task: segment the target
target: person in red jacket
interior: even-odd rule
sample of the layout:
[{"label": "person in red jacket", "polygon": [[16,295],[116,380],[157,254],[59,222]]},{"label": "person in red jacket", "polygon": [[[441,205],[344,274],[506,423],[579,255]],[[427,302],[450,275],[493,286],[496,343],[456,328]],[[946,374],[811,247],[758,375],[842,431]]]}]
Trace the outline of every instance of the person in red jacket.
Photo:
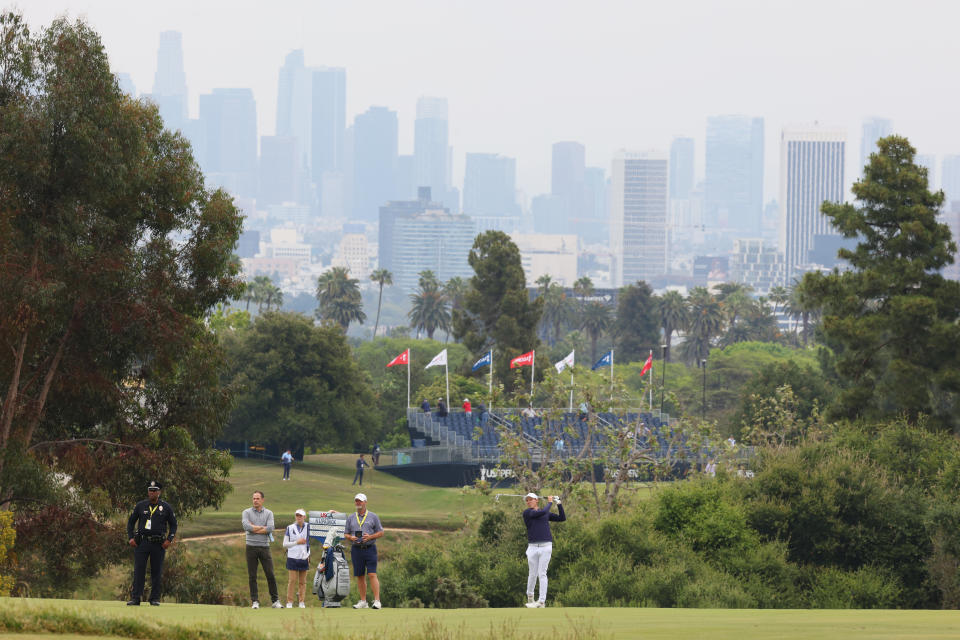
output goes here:
[{"label": "person in red jacket", "polygon": [[467,397],[463,403],[463,411],[469,419],[472,415],[472,409],[470,401]]}]

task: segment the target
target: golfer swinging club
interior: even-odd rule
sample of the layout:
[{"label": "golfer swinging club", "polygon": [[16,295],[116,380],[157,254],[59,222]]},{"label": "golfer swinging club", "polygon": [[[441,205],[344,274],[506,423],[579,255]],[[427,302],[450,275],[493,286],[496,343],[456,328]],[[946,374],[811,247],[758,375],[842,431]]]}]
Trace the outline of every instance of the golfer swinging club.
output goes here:
[{"label": "golfer swinging club", "polygon": [[[527,529],[528,543],[526,554],[528,561],[529,569],[526,593],[527,597],[526,608],[544,608],[546,599],[548,579],[547,571],[552,552],[552,536],[549,521],[562,522],[566,520],[564,511],[558,496],[549,497],[547,504],[543,509],[538,509],[538,496],[532,492],[525,495],[525,501],[527,506],[522,515]],[[539,577],[539,599],[534,601],[534,586]],[[555,501],[558,508],[558,514],[554,514],[549,511]]]}]

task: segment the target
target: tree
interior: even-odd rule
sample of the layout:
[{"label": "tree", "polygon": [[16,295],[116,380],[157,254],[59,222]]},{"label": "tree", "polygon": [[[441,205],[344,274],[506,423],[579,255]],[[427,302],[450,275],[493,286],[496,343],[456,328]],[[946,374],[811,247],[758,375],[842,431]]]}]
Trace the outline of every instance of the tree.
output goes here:
[{"label": "tree", "polygon": [[658,312],[667,350],[667,361],[670,361],[670,351],[673,333],[687,329],[690,319],[690,312],[686,302],[678,291],[667,291],[659,300],[657,307]]},{"label": "tree", "polygon": [[362,301],[358,281],[349,277],[348,269],[344,267],[333,267],[318,278],[317,295],[319,306],[316,313],[322,320],[337,323],[345,333],[350,323],[356,321],[362,324],[366,317],[362,309]]},{"label": "tree", "polygon": [[370,280],[378,284],[379,286],[377,312],[373,337],[376,338],[378,329],[382,302],[383,287],[393,285],[392,274],[389,270],[381,268],[374,271],[370,274]]},{"label": "tree", "polygon": [[713,338],[721,333],[725,320],[723,305],[713,296],[702,287],[692,289],[690,297],[691,309],[690,329],[684,346],[687,360],[696,363],[708,356]]},{"label": "tree", "polygon": [[825,370],[832,373],[841,392],[832,408],[834,416],[877,418],[903,413],[913,422],[928,414],[930,428],[960,430],[960,283],[945,279],[940,270],[953,262],[957,247],[947,226],[937,220],[944,197],[942,192],[930,193],[926,169],[914,163],[915,150],[904,137],[892,136],[878,140],[878,151],[872,154],[862,179],[854,184],[853,192],[860,205],[824,203],[822,210],[843,237],[859,239],[855,249],[841,249],[839,256],[850,263],[850,271],[804,275],[803,287],[813,302],[823,310],[820,332],[833,354],[825,354]]},{"label": "tree", "polygon": [[597,354],[597,343],[601,335],[611,326],[613,318],[613,314],[610,307],[598,301],[594,301],[587,304],[581,318],[581,327],[589,335],[591,342],[591,361],[595,361]]},{"label": "tree", "polygon": [[567,296],[562,286],[552,282],[541,293],[540,297],[543,301],[542,325],[544,326],[544,333],[548,336],[551,347],[560,341],[560,334],[563,327],[571,322],[574,316],[571,301]]},{"label": "tree", "polygon": [[408,316],[412,322],[412,327],[417,329],[418,339],[421,330],[425,331],[429,339],[433,340],[433,335],[437,329],[449,332],[450,326],[450,312],[447,297],[440,288],[439,282],[430,270],[420,273],[418,292],[409,295],[412,305]]},{"label": "tree", "polygon": [[620,289],[614,327],[617,359],[621,362],[644,360],[649,352],[658,348],[660,343],[659,328],[655,299],[651,288],[647,283],[641,281]]},{"label": "tree", "polygon": [[[495,351],[495,372],[509,371],[509,359],[538,347],[537,328],[542,312],[543,302],[539,299],[530,302],[518,248],[504,232],[489,231],[477,236],[468,258],[475,274],[470,280],[463,307],[453,313],[454,337],[462,342],[473,353],[481,353],[492,347]],[[506,378],[505,390],[512,391],[513,378]]]},{"label": "tree", "polygon": [[34,595],[69,593],[78,582],[98,572],[116,558],[117,519],[141,493],[149,478],[164,482],[167,496],[185,516],[223,502],[230,459],[211,448],[229,412],[230,396],[219,381],[222,353],[201,318],[217,303],[236,298],[242,290],[233,253],[243,219],[224,191],[208,191],[187,142],[180,134],[166,131],[155,107],[131,99],[120,91],[98,36],[83,23],[59,19],[34,38],[19,15],[0,16],[0,308],[0,339],[6,355],[0,362],[0,387],[4,391],[0,422],[0,505],[15,512],[19,582]]},{"label": "tree", "polygon": [[225,337],[225,343],[232,365],[226,380],[241,390],[224,435],[231,440],[251,440],[287,446],[297,443],[348,450],[372,444],[369,439],[377,421],[374,397],[364,372],[360,370],[342,331],[330,325],[316,327],[309,318],[300,314],[268,312],[258,317],[250,329]]}]

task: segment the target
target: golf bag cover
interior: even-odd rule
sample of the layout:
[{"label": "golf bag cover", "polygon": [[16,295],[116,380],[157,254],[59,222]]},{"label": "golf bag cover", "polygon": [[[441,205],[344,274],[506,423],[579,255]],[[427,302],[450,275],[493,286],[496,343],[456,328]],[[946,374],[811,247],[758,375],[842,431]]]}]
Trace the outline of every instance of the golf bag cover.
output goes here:
[{"label": "golf bag cover", "polygon": [[332,602],[339,602],[348,596],[350,592],[350,571],[341,545],[338,544],[325,550],[325,557],[324,561],[325,569],[321,570],[319,565],[314,580],[314,590],[321,601]]}]

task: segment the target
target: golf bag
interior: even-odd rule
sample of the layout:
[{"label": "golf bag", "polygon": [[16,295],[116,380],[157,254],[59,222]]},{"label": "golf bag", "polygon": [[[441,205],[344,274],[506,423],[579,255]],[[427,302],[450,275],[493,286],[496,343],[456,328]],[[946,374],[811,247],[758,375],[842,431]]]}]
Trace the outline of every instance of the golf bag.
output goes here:
[{"label": "golf bag", "polygon": [[312,591],[316,593],[323,607],[341,607],[340,602],[350,594],[350,570],[341,545],[337,544],[324,550],[324,557],[323,570],[318,566],[314,579]]}]

